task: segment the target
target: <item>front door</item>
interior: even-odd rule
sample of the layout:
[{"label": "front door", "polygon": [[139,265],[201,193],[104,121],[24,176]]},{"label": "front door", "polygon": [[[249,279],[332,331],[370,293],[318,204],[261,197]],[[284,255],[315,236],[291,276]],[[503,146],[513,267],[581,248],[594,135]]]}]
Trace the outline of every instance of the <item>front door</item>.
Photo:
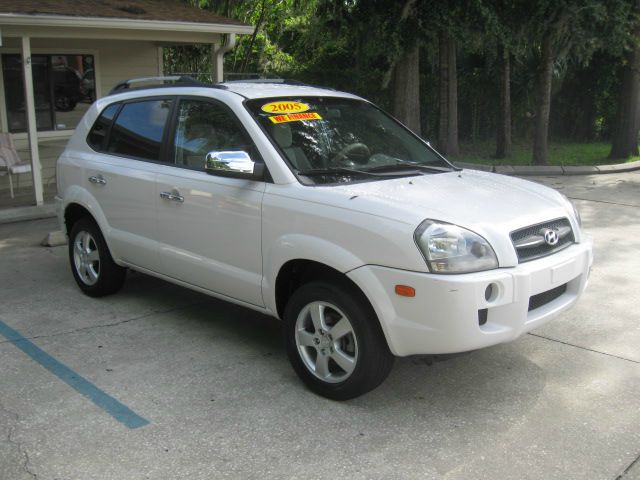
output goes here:
[{"label": "front door", "polygon": [[210,175],[204,171],[206,153],[213,151],[247,151],[255,161],[258,154],[247,134],[231,110],[221,103],[204,99],[182,98],[178,104],[174,132],[169,142],[169,161],[173,160],[173,165],[161,165],[157,171],[158,209],[158,237],[160,241],[160,257],[162,272],[181,281],[258,306],[263,306],[261,288],[262,266],[261,241],[261,207],[265,186],[263,182]]}]

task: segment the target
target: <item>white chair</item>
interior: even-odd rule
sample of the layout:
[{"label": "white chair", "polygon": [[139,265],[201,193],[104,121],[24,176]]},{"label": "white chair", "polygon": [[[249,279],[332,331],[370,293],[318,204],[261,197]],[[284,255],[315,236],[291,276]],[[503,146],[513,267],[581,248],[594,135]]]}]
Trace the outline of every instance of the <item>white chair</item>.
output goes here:
[{"label": "white chair", "polygon": [[5,174],[5,171],[9,176],[10,193],[12,200],[14,197],[13,181],[12,176],[17,175],[17,188],[19,188],[19,175],[22,173],[27,173],[31,172],[31,165],[27,163],[22,162],[18,154],[11,134],[7,133],[0,133],[0,174]]}]

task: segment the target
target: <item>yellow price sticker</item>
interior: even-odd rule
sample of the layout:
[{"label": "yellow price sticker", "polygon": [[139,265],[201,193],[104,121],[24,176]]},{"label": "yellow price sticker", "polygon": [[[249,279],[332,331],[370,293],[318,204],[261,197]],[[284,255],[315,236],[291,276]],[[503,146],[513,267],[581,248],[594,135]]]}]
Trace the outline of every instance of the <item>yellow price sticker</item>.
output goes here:
[{"label": "yellow price sticker", "polygon": [[295,113],[304,112],[309,110],[310,106],[304,103],[287,101],[278,101],[265,104],[261,108],[264,112],[271,113],[280,114]]},{"label": "yellow price sticker", "polygon": [[288,122],[296,121],[315,120],[319,120],[323,118],[316,112],[308,112],[306,113],[294,113],[281,115],[277,115],[269,117],[272,123],[277,124]]}]

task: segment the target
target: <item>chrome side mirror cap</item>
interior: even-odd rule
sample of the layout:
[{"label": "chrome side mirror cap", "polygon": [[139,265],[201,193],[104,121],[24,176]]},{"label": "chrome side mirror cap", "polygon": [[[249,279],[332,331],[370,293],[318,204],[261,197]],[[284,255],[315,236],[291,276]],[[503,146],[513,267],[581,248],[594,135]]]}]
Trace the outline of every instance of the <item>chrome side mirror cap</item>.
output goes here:
[{"label": "chrome side mirror cap", "polygon": [[244,151],[209,151],[205,157],[205,171],[210,174],[237,178],[256,179],[262,178],[264,171],[264,164],[253,161],[248,153]]}]

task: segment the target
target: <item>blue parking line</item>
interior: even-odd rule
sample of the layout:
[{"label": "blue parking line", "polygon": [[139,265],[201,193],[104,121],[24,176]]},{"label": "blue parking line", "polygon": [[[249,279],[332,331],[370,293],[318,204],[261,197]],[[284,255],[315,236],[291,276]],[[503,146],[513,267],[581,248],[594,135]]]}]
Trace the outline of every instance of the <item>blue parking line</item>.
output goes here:
[{"label": "blue parking line", "polygon": [[60,379],[101,408],[115,419],[131,429],[138,428],[147,425],[149,421],[138,415],[130,409],[60,362],[42,350],[19,333],[0,320],[0,334],[31,358]]}]

